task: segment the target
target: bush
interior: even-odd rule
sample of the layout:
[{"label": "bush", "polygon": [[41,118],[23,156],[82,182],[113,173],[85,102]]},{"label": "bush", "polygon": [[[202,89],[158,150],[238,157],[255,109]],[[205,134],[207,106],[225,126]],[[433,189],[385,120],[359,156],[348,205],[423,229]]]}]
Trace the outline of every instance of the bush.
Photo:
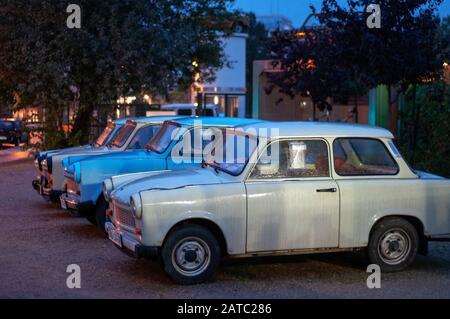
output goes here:
[{"label": "bush", "polygon": [[[450,178],[450,85],[442,81],[438,81],[431,84],[420,87],[417,91],[416,104],[416,108],[420,108],[419,124],[414,121],[413,98],[412,88],[406,92],[406,105],[400,113],[399,116],[401,123],[399,145],[406,157],[410,159],[411,165],[416,169],[425,171]],[[414,144],[413,131],[413,126],[418,124],[418,129],[417,140]],[[416,146],[412,148],[411,143]]]}]

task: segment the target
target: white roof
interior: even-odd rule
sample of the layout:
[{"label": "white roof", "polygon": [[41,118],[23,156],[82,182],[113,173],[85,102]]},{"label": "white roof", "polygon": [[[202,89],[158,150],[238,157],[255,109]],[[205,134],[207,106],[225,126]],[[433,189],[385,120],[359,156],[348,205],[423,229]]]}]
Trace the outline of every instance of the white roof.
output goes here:
[{"label": "white roof", "polygon": [[251,134],[256,134],[261,137],[279,138],[288,137],[357,137],[380,138],[386,138],[393,139],[394,137],[391,132],[383,128],[374,126],[355,124],[319,122],[263,122],[259,123],[242,126],[240,128]]}]

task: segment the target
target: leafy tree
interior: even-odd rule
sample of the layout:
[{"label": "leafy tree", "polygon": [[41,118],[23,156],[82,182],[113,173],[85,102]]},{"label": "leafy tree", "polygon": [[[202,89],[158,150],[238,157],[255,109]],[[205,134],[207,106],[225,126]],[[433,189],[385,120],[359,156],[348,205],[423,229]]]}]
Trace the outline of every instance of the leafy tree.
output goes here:
[{"label": "leafy tree", "polygon": [[[440,56],[443,47],[436,36],[439,23],[435,10],[442,0],[393,1],[389,0],[348,0],[345,6],[340,6],[336,0],[324,0],[322,12],[318,16],[320,27],[308,32],[302,32],[303,36],[299,38],[295,32],[275,34],[272,48],[284,72],[274,76],[274,83],[280,87],[282,92],[294,95],[309,92],[315,104],[325,101],[327,97],[345,97],[350,94],[356,97],[369,88],[382,84],[387,85],[390,91],[392,86],[398,86],[399,90],[404,90],[411,85],[416,85],[425,79],[438,78],[442,63]],[[381,5],[381,29],[369,29],[366,24],[367,15],[365,11],[368,5],[373,3]],[[393,101],[389,99],[390,114],[393,110]],[[311,67],[310,61],[314,62],[315,67]]]},{"label": "leafy tree", "polygon": [[[403,153],[414,163],[415,168],[427,171],[450,178],[450,163],[448,159],[450,155],[450,85],[441,80],[430,84],[421,86],[418,88],[416,96],[417,102],[411,104],[414,94],[412,87],[406,91],[406,98],[407,102],[405,108],[400,111],[399,115],[402,123],[399,143]],[[417,143],[415,148],[411,150],[409,146],[409,138],[410,123],[416,121],[415,114],[413,109],[414,105],[421,105],[422,110],[421,115],[421,128],[417,136]]]},{"label": "leafy tree", "polygon": [[119,96],[138,95],[144,92],[152,94],[165,94],[176,86],[189,86],[198,70],[191,65],[194,59],[201,65],[202,79],[206,80],[214,78],[214,73],[225,61],[217,31],[221,31],[220,24],[205,26],[205,16],[210,20],[220,20],[222,15],[228,14],[227,7],[229,0],[192,0],[188,1],[172,0],[161,1],[145,0],[78,1],[82,14],[82,29],[67,29],[66,0],[4,0],[1,7],[0,30],[0,83],[11,92],[16,92],[20,97],[20,106],[32,105],[44,106],[47,119],[46,123],[52,132],[61,132],[63,113],[71,102],[76,101],[79,105],[70,138],[84,143],[94,108],[100,104],[112,104]]}]

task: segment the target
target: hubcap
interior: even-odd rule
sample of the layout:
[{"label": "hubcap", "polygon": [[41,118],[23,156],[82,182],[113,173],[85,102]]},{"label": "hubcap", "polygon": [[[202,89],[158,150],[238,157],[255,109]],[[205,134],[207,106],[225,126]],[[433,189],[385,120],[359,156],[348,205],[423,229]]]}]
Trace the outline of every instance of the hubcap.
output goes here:
[{"label": "hubcap", "polygon": [[392,229],[389,230],[381,236],[378,247],[378,251],[381,258],[386,264],[393,265],[397,265],[403,262],[408,256],[410,252],[411,248],[411,241],[409,235],[401,229]]},{"label": "hubcap", "polygon": [[211,254],[209,246],[202,239],[195,237],[190,237],[181,240],[176,244],[174,249],[172,253],[172,263],[176,270],[180,273],[186,276],[196,276],[202,273],[210,264]]}]

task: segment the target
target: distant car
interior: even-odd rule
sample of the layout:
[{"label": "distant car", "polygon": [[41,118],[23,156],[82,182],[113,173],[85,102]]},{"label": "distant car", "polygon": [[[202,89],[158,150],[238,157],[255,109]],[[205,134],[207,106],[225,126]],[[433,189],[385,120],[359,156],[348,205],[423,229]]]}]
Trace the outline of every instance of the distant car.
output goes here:
[{"label": "distant car", "polygon": [[[170,115],[185,116],[196,116],[197,107],[193,104],[172,104],[158,105],[157,104],[150,106],[150,110],[146,111],[146,116],[166,116]],[[214,117],[218,117],[220,112],[218,105],[212,104],[206,104],[204,108],[204,112],[203,116]]]},{"label": "distant car", "polygon": [[[106,223],[110,240],[123,251],[138,257],[159,257],[167,274],[176,282],[182,284],[194,284],[206,281],[213,275],[223,256],[238,258],[242,257],[321,253],[365,250],[371,264],[378,264],[383,272],[403,270],[413,262],[418,253],[426,254],[429,241],[448,240],[450,236],[450,180],[434,175],[411,170],[393,143],[393,135],[385,129],[359,125],[293,122],[254,124],[229,133],[223,143],[224,152],[218,149],[215,156],[206,159],[202,169],[158,173],[120,186],[110,194],[111,222]],[[219,154],[226,154],[227,161],[223,161]]]},{"label": "distant car", "polygon": [[65,188],[66,184],[64,174],[64,168],[69,166],[78,161],[93,156],[113,152],[118,152],[130,149],[135,149],[140,147],[145,148],[145,144],[141,145],[139,143],[140,137],[146,137],[154,132],[147,127],[160,127],[164,121],[173,119],[178,117],[170,116],[159,116],[157,117],[148,117],[128,119],[124,125],[119,129],[112,140],[108,143],[100,147],[81,149],[74,152],[65,152],[48,155],[41,163],[42,170],[42,174],[40,186],[40,194],[54,202],[59,204],[61,195],[65,193]]},{"label": "distant car", "polygon": [[[118,183],[107,183],[107,187],[102,187],[104,180],[116,175],[133,174],[128,178],[134,178],[150,174],[154,171],[171,170],[179,170],[201,166],[203,148],[209,145],[202,142],[195,146],[194,139],[189,140],[190,150],[185,152],[184,156],[196,159],[188,163],[177,163],[172,157],[172,150],[187,141],[187,135],[194,131],[203,137],[204,132],[208,133],[208,129],[217,129],[221,132],[228,128],[253,123],[262,122],[258,120],[235,118],[194,117],[175,120],[165,122],[154,138],[145,140],[147,148],[143,147],[91,157],[77,162],[66,169],[67,193],[61,196],[61,205],[63,209],[80,212],[101,229],[104,230],[107,206],[107,193],[111,191]],[[191,139],[195,135],[191,134]]]},{"label": "distant car", "polygon": [[26,127],[23,122],[17,119],[13,118],[0,118],[0,147],[9,146],[18,146],[22,143],[27,143],[29,138],[28,131]]}]

